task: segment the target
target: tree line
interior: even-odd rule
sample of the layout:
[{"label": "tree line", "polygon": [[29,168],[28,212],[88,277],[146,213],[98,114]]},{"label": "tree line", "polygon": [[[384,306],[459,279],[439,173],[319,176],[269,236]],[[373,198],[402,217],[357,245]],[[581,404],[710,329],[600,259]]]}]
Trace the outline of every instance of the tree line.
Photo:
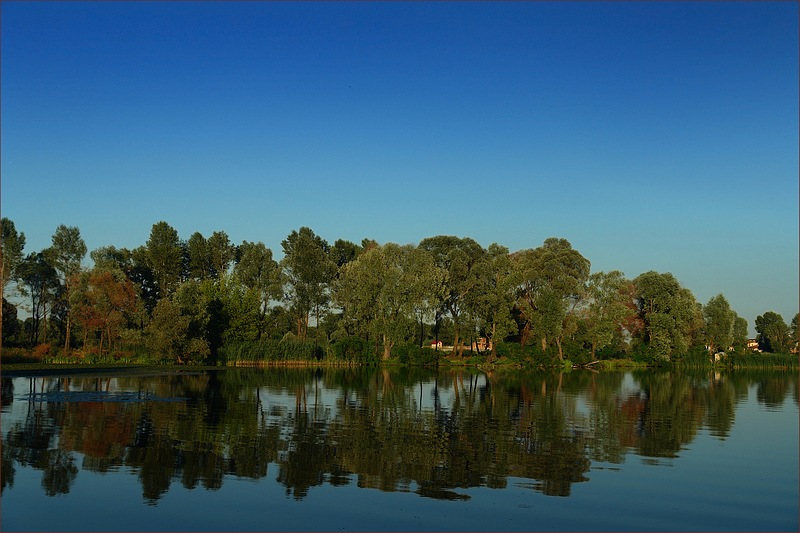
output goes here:
[{"label": "tree line", "polygon": [[[271,249],[261,242],[232,243],[223,230],[206,237],[196,231],[186,241],[164,220],[153,225],[147,242],[133,249],[104,246],[89,252],[93,267],[84,266],[87,249],[77,227],[58,226],[47,249],[24,254],[25,237],[7,217],[2,219],[2,345],[23,346],[48,355],[145,353],[178,363],[214,362],[227,347],[281,341],[315,346],[317,359],[355,342],[378,359],[389,360],[408,346],[440,348],[459,356],[478,351],[492,361],[510,347],[550,357],[553,362],[636,355],[654,362],[676,361],[691,352],[722,352],[746,349],[748,325],[721,293],[702,305],[671,273],[645,272],[630,280],[621,271],[591,272],[590,262],[564,238],[548,238],[538,247],[513,252],[496,242],[485,248],[471,238],[442,235],[426,238],[416,245],[337,239],[332,245],[307,226],[291,232],[281,243],[284,258],[276,262]],[[780,315],[770,310],[755,319],[759,349],[770,352],[787,352],[797,347],[797,314],[788,326]],[[6,295],[16,295],[29,316],[23,321]]]}]

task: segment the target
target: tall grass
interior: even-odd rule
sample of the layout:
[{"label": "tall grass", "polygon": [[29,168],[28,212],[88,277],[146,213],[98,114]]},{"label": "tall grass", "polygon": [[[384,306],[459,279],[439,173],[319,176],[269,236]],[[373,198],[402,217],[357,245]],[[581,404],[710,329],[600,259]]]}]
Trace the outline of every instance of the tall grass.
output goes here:
[{"label": "tall grass", "polygon": [[268,339],[257,341],[227,343],[220,347],[217,356],[217,361],[219,365],[286,363],[337,363],[370,364],[377,363],[377,359],[369,349],[366,342],[357,338],[348,338],[329,346],[323,346],[314,342],[285,339],[279,340]]},{"label": "tall grass", "polygon": [[800,369],[800,356],[797,354],[773,353],[746,352],[748,353],[734,353],[728,355],[726,361],[729,366],[733,368],[771,368],[793,370]]}]

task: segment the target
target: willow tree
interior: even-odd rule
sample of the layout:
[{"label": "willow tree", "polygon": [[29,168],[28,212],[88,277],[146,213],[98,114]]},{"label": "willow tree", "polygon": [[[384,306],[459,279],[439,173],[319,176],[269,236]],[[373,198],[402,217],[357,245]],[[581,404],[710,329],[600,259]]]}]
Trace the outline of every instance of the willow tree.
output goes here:
[{"label": "willow tree", "polygon": [[475,291],[482,282],[480,275],[481,269],[479,265],[486,260],[486,251],[477,242],[470,238],[461,238],[453,236],[437,236],[421,240],[419,248],[429,252],[432,256],[436,265],[447,272],[446,294],[441,304],[440,316],[445,313],[449,314],[453,321],[454,331],[453,345],[457,354],[461,354],[462,348],[460,337],[462,318],[468,307],[467,302],[471,292]]},{"label": "willow tree", "polygon": [[565,335],[574,333],[577,327],[575,316],[578,304],[583,296],[590,269],[590,262],[574,249],[566,239],[547,238],[541,247],[520,251],[513,255],[518,299],[517,304],[520,311],[522,323],[522,345],[531,337],[538,337],[541,343],[542,351],[546,351],[550,342],[554,341],[558,349],[558,358],[563,361],[563,352],[562,341]]},{"label": "willow tree", "polygon": [[415,323],[414,316],[422,310],[431,307],[443,291],[446,272],[435,265],[432,256],[424,250],[410,245],[401,246],[393,243],[388,243],[382,246],[371,248],[343,267],[334,294],[336,303],[344,309],[343,320],[348,321],[359,331],[381,340],[383,344],[383,358],[388,359],[395,344],[411,336],[410,325]]},{"label": "willow tree", "polygon": [[591,354],[593,359],[596,351],[608,345],[613,339],[615,334],[623,328],[623,323],[631,311],[628,305],[630,298],[626,291],[628,283],[622,272],[616,270],[608,272],[599,272],[591,274],[588,279],[586,297],[583,310],[583,318],[586,329],[586,335],[591,346]]},{"label": "willow tree", "polygon": [[478,328],[482,331],[491,345],[490,352],[493,359],[497,354],[497,343],[515,331],[516,324],[511,316],[514,303],[514,284],[513,267],[508,248],[494,243],[487,248],[486,260],[478,264],[476,268],[481,284],[468,296],[468,305],[472,314],[478,322]]}]

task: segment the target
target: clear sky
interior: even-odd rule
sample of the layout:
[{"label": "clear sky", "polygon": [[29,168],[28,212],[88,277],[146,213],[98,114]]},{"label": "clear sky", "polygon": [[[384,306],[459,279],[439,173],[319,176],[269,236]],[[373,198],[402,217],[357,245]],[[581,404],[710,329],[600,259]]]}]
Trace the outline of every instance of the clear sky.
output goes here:
[{"label": "clear sky", "polygon": [[26,254],[47,247],[58,224],[78,226],[90,250],[106,245],[133,248],[146,242],[153,224],[164,219],[186,240],[194,232],[226,231],[233,242],[262,241],[280,258],[282,238],[304,225],[332,243],[338,238],[409,244],[440,234],[472,237],[485,246],[497,241],[513,250],[538,247],[547,237],[564,237],[592,263],[592,271],[619,269],[632,278],[645,271],[671,272],[704,303],[720,292],[749,323],[768,310],[780,312],[788,323],[798,310],[798,2],[501,2],[298,2],[5,2],[2,6],[2,210],[27,237]]}]

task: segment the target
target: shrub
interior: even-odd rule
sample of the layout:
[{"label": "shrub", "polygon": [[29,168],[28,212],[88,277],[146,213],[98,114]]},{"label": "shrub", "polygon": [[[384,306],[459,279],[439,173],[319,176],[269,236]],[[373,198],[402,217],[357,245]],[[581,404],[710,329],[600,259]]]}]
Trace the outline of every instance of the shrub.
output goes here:
[{"label": "shrub", "polygon": [[401,344],[395,346],[392,350],[392,356],[397,358],[401,364],[415,366],[437,366],[439,362],[439,356],[441,352],[439,352],[429,347],[420,347],[415,344]]},{"label": "shrub", "polygon": [[352,336],[348,336],[336,342],[332,346],[332,357],[337,360],[362,364],[378,364],[379,358],[371,348],[371,344],[359,337]]},{"label": "shrub", "polygon": [[48,343],[44,344],[40,344],[33,348],[32,353],[34,358],[42,359],[49,356],[53,355],[52,352],[51,345]]}]

